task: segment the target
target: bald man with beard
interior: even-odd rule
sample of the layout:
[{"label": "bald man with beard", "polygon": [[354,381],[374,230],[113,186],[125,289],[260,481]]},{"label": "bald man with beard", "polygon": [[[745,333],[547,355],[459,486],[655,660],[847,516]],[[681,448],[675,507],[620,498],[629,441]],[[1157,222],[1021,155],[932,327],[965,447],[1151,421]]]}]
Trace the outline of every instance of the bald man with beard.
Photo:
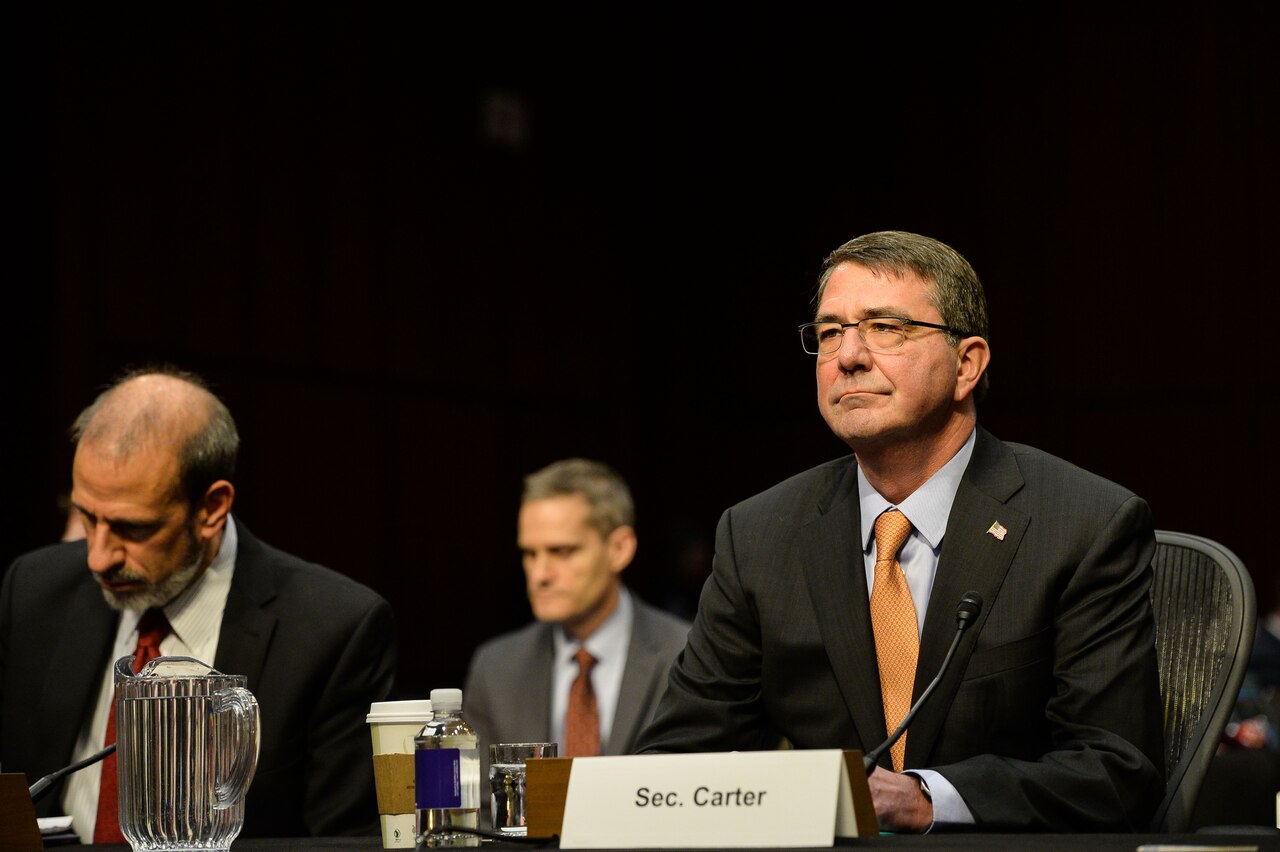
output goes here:
[{"label": "bald man with beard", "polygon": [[[258,540],[232,513],[238,434],[229,411],[196,375],[168,368],[131,372],[102,393],[75,421],[71,505],[83,524],[85,539],[43,548],[16,559],[0,584],[0,764],[6,772],[24,772],[30,782],[103,748],[113,689],[110,668],[116,659],[133,653],[143,612],[161,609],[172,630],[160,645],[161,654],[196,657],[224,673],[245,675],[261,709],[261,747],[258,767],[247,797],[243,837],[376,834],[378,822],[365,718],[369,705],[390,695],[396,666],[395,629],[390,605],[374,591],[340,574],[284,553]],[[93,842],[102,769],[95,766],[70,775],[36,805],[40,816],[68,813],[83,842]]]}]

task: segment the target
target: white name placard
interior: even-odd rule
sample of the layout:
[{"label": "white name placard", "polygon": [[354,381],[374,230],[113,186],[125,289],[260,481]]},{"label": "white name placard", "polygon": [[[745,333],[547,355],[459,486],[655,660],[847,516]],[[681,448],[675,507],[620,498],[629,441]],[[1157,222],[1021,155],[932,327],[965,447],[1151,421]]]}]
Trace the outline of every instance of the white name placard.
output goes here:
[{"label": "white name placard", "polygon": [[848,779],[840,750],[781,750],[773,751],[574,758],[570,775],[560,841],[560,849],[606,848],[815,847],[834,845],[835,836],[857,836]]}]

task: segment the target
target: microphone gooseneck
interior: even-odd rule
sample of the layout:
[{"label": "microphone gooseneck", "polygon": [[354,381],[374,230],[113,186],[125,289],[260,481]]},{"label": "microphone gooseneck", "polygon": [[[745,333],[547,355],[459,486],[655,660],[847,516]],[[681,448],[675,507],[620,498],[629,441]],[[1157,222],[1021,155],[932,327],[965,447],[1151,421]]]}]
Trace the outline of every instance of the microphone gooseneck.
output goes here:
[{"label": "microphone gooseneck", "polygon": [[55,782],[67,775],[103,760],[117,749],[114,743],[101,750],[77,762],[62,768],[41,778],[29,787],[29,793],[33,802],[39,800]]},{"label": "microphone gooseneck", "polygon": [[964,594],[956,610],[957,630],[938,672],[917,700],[909,709],[899,725],[888,738],[864,757],[864,769],[868,775],[872,772],[879,758],[884,751],[892,747],[905,732],[916,714],[938,686],[950,663],[964,633],[982,611],[983,599],[978,592],[971,590]]}]

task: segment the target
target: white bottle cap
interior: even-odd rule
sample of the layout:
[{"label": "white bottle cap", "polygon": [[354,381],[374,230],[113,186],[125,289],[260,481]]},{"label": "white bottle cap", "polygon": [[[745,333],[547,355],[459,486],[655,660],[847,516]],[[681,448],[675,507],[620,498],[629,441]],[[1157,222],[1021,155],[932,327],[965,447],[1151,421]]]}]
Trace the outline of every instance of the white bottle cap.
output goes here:
[{"label": "white bottle cap", "polygon": [[462,690],[455,688],[438,688],[431,690],[430,699],[433,711],[438,714],[458,713],[462,709]]}]

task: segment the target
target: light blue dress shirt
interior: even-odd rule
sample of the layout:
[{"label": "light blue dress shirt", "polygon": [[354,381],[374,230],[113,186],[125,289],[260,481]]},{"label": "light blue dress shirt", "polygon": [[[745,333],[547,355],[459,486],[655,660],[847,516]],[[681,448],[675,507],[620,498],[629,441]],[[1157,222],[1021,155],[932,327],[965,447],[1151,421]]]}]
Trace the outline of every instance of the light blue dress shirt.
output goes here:
[{"label": "light blue dress shirt", "polygon": [[[632,630],[634,606],[629,591],[624,586],[619,589],[619,604],[602,625],[581,644],[597,661],[591,671],[591,683],[596,696],[599,715],[601,748],[602,754],[608,741],[616,711]],[[552,741],[564,745],[564,723],[570,689],[579,672],[579,667],[575,659],[579,644],[558,627],[554,632],[554,656],[551,699],[551,727]]]},{"label": "light blue dress shirt", "polygon": [[[857,471],[864,564],[869,597],[874,583],[875,548],[874,523],[880,514],[889,509],[901,511],[912,524],[912,530],[898,555],[917,613],[918,630],[922,631],[950,511],[961,480],[971,458],[976,441],[976,429],[956,454],[926,482],[899,504],[891,504],[870,485],[859,466]],[[933,801],[934,823],[974,824],[974,817],[961,796],[943,776],[933,770],[913,769],[908,773],[921,777],[928,784]]]}]

